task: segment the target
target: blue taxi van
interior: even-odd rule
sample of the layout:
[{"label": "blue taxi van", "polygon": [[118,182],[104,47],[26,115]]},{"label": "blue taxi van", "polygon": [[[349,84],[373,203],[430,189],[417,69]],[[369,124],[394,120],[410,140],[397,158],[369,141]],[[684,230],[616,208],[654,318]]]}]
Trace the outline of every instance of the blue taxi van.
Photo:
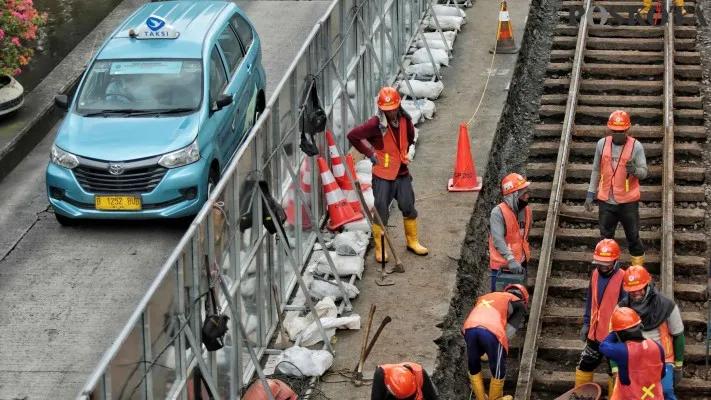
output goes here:
[{"label": "blue taxi van", "polygon": [[66,225],[81,219],[135,219],[192,217],[198,212],[265,106],[265,74],[261,61],[261,44],[257,32],[244,13],[231,1],[169,1],[148,3],[127,18],[109,37],[91,60],[71,101],[65,94],[54,97],[56,106],[67,109],[67,114],[56,135],[46,172],[47,195],[59,222]]}]

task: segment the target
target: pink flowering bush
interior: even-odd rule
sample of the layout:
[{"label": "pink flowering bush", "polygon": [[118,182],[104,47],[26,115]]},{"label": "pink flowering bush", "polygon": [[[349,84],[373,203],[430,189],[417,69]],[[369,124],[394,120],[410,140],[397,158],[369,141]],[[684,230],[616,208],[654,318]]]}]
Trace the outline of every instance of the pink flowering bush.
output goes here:
[{"label": "pink flowering bush", "polygon": [[34,53],[29,44],[36,38],[37,29],[46,23],[47,17],[46,13],[39,14],[33,5],[33,0],[0,0],[0,75],[18,75],[21,71],[21,67],[27,65]]}]

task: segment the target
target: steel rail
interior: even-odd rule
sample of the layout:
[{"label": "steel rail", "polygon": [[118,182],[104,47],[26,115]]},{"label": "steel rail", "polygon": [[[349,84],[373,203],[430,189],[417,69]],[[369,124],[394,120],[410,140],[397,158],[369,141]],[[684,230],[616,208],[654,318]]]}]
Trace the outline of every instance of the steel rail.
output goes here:
[{"label": "steel rail", "polygon": [[591,6],[592,0],[585,0],[585,13],[580,20],[566,109],[558,154],[544,232],[536,279],[536,285],[530,307],[530,315],[520,363],[515,399],[527,399],[531,397],[538,346],[538,339],[542,324],[542,317],[547,294],[558,225],[559,212],[563,199],[566,177],[566,169],[568,162],[578,98],[578,92],[581,78],[582,66],[588,31],[588,13],[592,12]]},{"label": "steel rail", "polygon": [[666,0],[667,20],[664,33],[664,62],[665,66],[664,79],[664,120],[663,153],[662,200],[662,226],[661,257],[660,276],[662,292],[673,299],[674,266],[673,261],[675,251],[674,246],[674,143],[674,52],[674,13],[672,0]]}]

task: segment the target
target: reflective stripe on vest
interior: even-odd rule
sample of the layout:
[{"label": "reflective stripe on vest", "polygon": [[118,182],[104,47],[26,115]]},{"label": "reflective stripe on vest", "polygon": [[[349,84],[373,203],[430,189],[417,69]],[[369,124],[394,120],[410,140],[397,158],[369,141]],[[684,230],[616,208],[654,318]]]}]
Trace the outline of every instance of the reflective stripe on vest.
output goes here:
[{"label": "reflective stripe on vest", "polygon": [[639,200],[640,196],[640,187],[638,178],[632,175],[628,176],[626,170],[626,164],[631,158],[636,139],[628,136],[625,144],[620,154],[616,168],[613,168],[612,155],[612,137],[608,135],[605,139],[601,160],[600,171],[601,175],[597,195],[598,200],[605,201],[609,200],[610,196],[610,188],[612,184],[615,203],[629,203]]},{"label": "reflective stripe on vest", "polygon": [[462,331],[464,332],[471,328],[482,327],[486,329],[496,336],[498,340],[508,353],[508,340],[506,334],[506,328],[508,316],[509,303],[513,301],[520,301],[518,297],[510,293],[504,292],[492,292],[479,297],[475,306],[464,323]]},{"label": "reflective stripe on vest", "polygon": [[650,339],[646,339],[642,342],[626,341],[628,352],[628,373],[630,381],[630,385],[626,386],[621,383],[618,376],[616,380],[614,392],[609,400],[629,400],[633,399],[648,400],[664,400],[661,379],[661,373],[663,365],[661,361],[661,355],[659,349],[654,341]]},{"label": "reflective stripe on vest", "polygon": [[408,121],[404,116],[400,116],[399,123],[399,140],[400,146],[398,147],[393,131],[390,125],[388,124],[386,131],[382,138],[383,144],[383,149],[374,149],[378,160],[378,165],[373,166],[373,174],[381,179],[390,180],[395,180],[399,172],[401,164],[408,164],[408,140],[407,133]]},{"label": "reflective stripe on vest", "polygon": [[610,322],[612,314],[617,305],[622,286],[624,272],[619,268],[609,280],[602,295],[602,302],[598,305],[598,283],[599,273],[597,267],[592,274],[590,291],[591,295],[591,311],[590,326],[588,334],[588,339],[601,343],[610,332]]},{"label": "reflective stripe on vest", "polygon": [[424,383],[423,370],[421,365],[416,363],[410,362],[403,362],[396,364],[388,364],[380,365],[383,370],[385,375],[390,374],[393,369],[397,367],[404,366],[409,366],[415,376],[417,389],[416,396],[415,400],[423,400],[424,398],[423,394],[421,389]]},{"label": "reflective stripe on vest", "polygon": [[[530,260],[530,248],[528,240],[527,241],[531,222],[532,214],[530,207],[525,207],[524,233],[522,237],[518,220],[512,209],[504,201],[497,206],[501,211],[504,218],[506,230],[505,240],[511,253],[520,264],[523,260],[525,255],[525,260]],[[490,233],[489,239],[490,269],[498,270],[503,266],[507,266],[508,262],[499,252],[494,245],[493,237]]]}]

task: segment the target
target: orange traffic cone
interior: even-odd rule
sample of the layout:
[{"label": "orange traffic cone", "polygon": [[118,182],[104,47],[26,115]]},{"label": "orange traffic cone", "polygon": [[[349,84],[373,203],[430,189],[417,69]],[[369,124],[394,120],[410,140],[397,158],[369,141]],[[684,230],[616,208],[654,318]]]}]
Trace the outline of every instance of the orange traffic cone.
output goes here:
[{"label": "orange traffic cone", "polygon": [[363,214],[354,212],[352,208],[346,199],[343,193],[330,170],[324,158],[319,156],[317,160],[320,172],[322,184],[324,188],[324,192],[326,197],[330,219],[327,229],[332,230],[336,230],[344,224],[360,220],[364,218]]},{"label": "orange traffic cone", "polygon": [[516,54],[519,50],[516,46],[512,25],[511,23],[506,0],[501,1],[498,23],[497,41],[495,49],[490,50],[490,53],[496,52],[502,54]]},{"label": "orange traffic cone", "polygon": [[470,148],[467,126],[464,122],[460,124],[458,145],[453,178],[449,180],[448,187],[449,192],[458,191],[479,191],[482,187],[482,178],[477,176],[473,159]]},{"label": "orange traffic cone", "polygon": [[[312,226],[305,209],[309,204],[311,193],[311,176],[310,161],[307,157],[304,161],[300,170],[300,178],[301,180],[300,185],[307,202],[306,204],[302,203],[302,212],[301,210],[302,226],[303,230],[310,230]],[[295,198],[297,195],[295,191],[293,181],[289,190],[289,201],[286,213],[288,222],[294,226],[296,225],[296,221]]]},{"label": "orange traffic cone", "polygon": [[329,149],[329,153],[331,161],[333,174],[334,177],[339,184],[340,187],[343,188],[342,181],[347,179],[345,172],[345,167],[336,147],[335,142],[331,133],[327,129],[326,134]]}]

